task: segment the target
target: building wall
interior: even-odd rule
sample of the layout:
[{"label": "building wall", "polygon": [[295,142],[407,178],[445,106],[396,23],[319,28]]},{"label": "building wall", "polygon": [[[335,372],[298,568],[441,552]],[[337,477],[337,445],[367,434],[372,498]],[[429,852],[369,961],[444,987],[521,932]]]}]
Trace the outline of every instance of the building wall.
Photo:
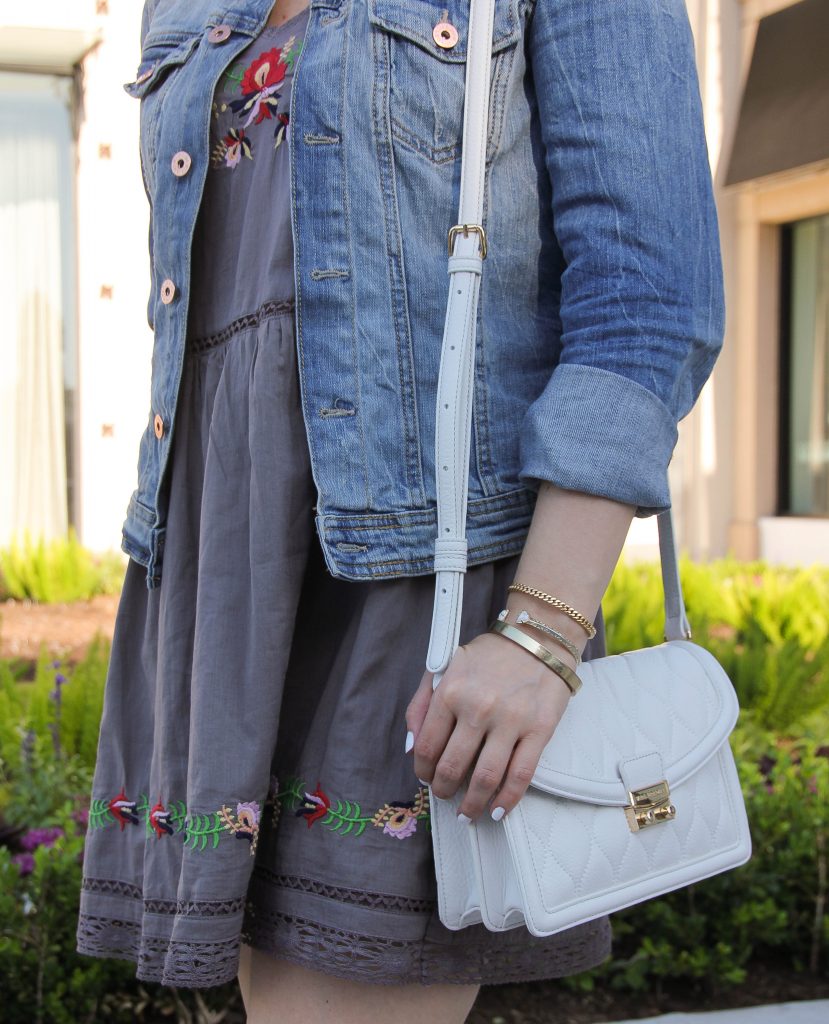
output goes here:
[{"label": "building wall", "polygon": [[138,147],[138,102],[124,91],[121,84],[134,78],[139,59],[141,0],[109,0],[110,14],[97,16],[103,40],[83,61],[84,107],[79,136],[78,208],[80,383],[80,436],[81,456],[79,526],[84,543],[94,548],[118,547],[127,502],[135,486],[139,438],[147,423],[152,335],[145,316],[150,283],[148,248],[149,211],[141,177]]},{"label": "building wall", "polygon": [[149,280],[147,252],[148,208],[143,189],[138,154],[138,102],[123,92],[122,83],[133,78],[138,59],[142,0],[40,0],[35,4],[22,4],[14,0],[0,0],[0,64],[44,71],[66,72],[76,60],[81,64],[82,101],[77,112],[77,243],[79,386],[76,414],[75,462],[77,467],[77,498],[72,512],[83,542],[94,549],[118,548],[127,502],[135,484],[138,444],[147,416],[152,335],[145,319]]}]

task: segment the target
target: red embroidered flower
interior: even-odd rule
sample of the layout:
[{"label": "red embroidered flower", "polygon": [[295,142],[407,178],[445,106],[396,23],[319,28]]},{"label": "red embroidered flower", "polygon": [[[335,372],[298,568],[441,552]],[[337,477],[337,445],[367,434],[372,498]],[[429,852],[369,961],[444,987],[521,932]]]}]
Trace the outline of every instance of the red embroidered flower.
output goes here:
[{"label": "red embroidered flower", "polygon": [[174,830],[170,818],[170,812],[164,808],[163,804],[160,799],[152,809],[149,816],[150,824],[154,830],[158,839],[165,834],[172,834]]},{"label": "red embroidered flower", "polygon": [[277,85],[283,81],[288,67],[281,59],[281,49],[275,48],[263,53],[251,63],[244,73],[241,84],[242,93],[246,95],[258,92],[265,88]]},{"label": "red embroidered flower", "polygon": [[120,825],[121,832],[127,823],[138,824],[139,820],[136,810],[136,803],[127,799],[124,787],[122,787],[121,792],[108,803],[108,808]]},{"label": "red embroidered flower", "polygon": [[320,789],[320,782],[318,781],[317,787],[312,794],[305,792],[305,800],[302,806],[295,811],[296,816],[304,816],[310,829],[313,822],[324,816],[328,812],[330,805],[330,798]]}]

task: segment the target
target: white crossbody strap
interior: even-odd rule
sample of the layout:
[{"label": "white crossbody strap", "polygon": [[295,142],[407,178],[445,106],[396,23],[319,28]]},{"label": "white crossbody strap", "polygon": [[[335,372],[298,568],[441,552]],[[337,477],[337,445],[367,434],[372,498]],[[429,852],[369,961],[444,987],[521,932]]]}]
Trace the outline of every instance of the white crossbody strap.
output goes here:
[{"label": "white crossbody strap", "polygon": [[[486,236],[482,222],[483,212],[491,50],[495,0],[471,0],[466,70],[462,162],[458,224],[450,229],[448,268],[450,282],[439,373],[436,412],[435,466],[437,501],[437,532],[434,564],[436,583],[432,625],[426,667],[434,674],[433,689],[437,686],[459,642],[464,576],[467,566],[466,518],[471,437],[476,328],[480,282],[486,250]],[[666,640],[690,636],[679,579],[670,508],[658,516],[659,538],[666,613]]]}]

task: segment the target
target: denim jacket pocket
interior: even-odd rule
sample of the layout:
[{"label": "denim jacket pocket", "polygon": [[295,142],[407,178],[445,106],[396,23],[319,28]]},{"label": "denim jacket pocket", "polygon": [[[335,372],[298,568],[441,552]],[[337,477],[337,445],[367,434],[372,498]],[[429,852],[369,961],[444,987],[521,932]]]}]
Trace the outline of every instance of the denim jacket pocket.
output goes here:
[{"label": "denim jacket pocket", "polygon": [[145,187],[150,195],[150,174],[153,180],[158,127],[163,102],[175,73],[192,55],[201,37],[201,33],[166,31],[157,33],[149,33],[143,43],[140,62],[134,80],[123,85],[124,91],[141,101],[140,134],[140,151]]},{"label": "denim jacket pocket", "polygon": [[[368,0],[368,20],[378,31],[373,48],[379,83],[386,86],[391,133],[398,142],[439,165],[460,159],[461,150],[469,16],[469,0]],[[493,58],[492,79],[496,80],[510,60],[522,33],[518,0],[496,0],[492,49]],[[500,119],[498,104],[502,100],[498,90],[493,90],[490,114],[490,140]],[[447,38],[448,45],[438,45],[439,25],[447,21],[457,35],[456,41]]]}]

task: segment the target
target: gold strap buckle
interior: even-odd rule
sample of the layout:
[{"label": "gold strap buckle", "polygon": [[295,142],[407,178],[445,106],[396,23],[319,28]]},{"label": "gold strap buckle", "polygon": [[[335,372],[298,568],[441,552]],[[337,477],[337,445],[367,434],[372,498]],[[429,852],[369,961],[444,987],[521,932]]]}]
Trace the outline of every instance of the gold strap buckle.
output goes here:
[{"label": "gold strap buckle", "polygon": [[624,808],[625,813],[631,832],[637,832],[647,827],[664,821],[673,820],[676,816],[676,808],[670,801],[669,785],[665,779],[655,785],[646,788],[628,792],[631,803]]},{"label": "gold strap buckle", "polygon": [[451,226],[448,233],[448,248],[449,256],[452,256],[454,240],[458,234],[463,233],[464,237],[468,237],[470,232],[474,232],[479,236],[480,244],[481,258],[485,260],[487,253],[487,243],[485,230],[482,225],[474,224],[459,224]]}]

